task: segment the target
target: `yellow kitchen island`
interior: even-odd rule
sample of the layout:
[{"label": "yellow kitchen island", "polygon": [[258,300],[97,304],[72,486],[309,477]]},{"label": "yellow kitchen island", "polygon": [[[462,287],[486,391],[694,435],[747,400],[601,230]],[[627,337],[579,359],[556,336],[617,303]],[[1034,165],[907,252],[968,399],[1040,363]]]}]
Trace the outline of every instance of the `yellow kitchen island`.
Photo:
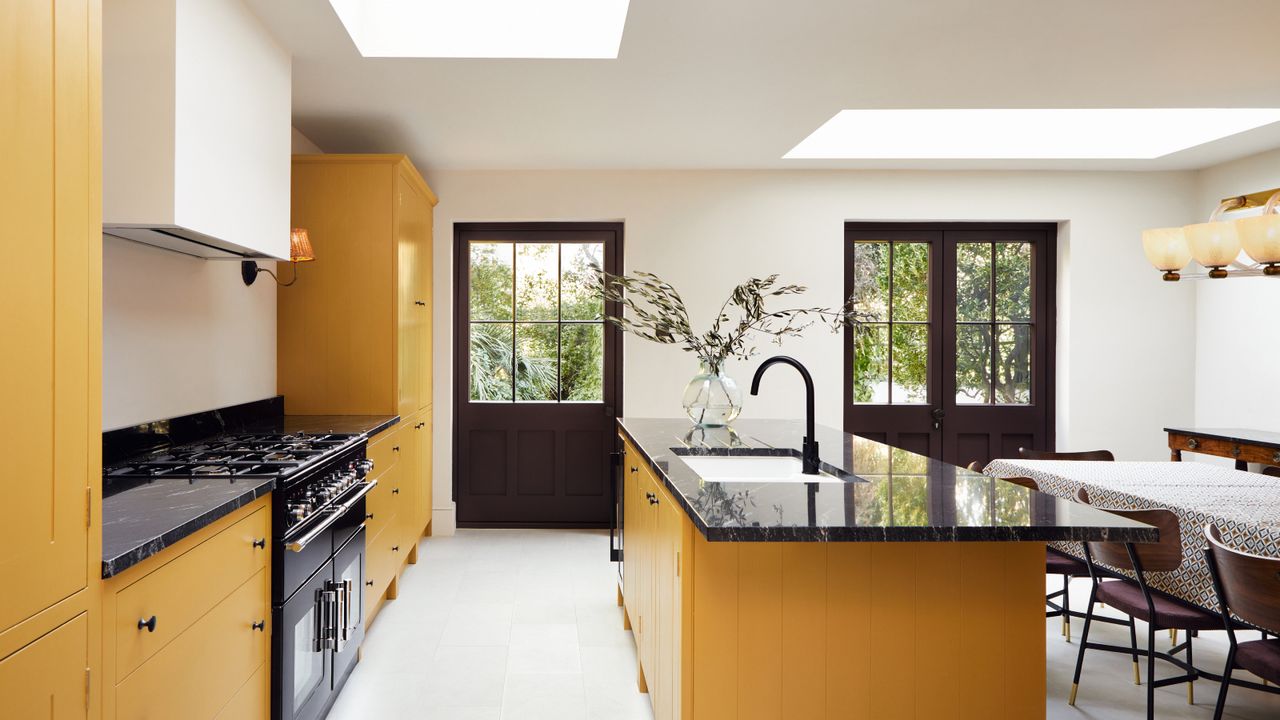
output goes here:
[{"label": "yellow kitchen island", "polygon": [[731,429],[693,429],[683,420],[623,419],[623,579],[619,597],[637,644],[641,689],[649,691],[657,720],[970,718],[1024,720],[1045,717],[1044,542],[1062,539],[1153,539],[1153,528],[868,440],[819,427],[823,475],[783,477],[789,458],[798,464],[803,428],[793,421],[743,421]]}]

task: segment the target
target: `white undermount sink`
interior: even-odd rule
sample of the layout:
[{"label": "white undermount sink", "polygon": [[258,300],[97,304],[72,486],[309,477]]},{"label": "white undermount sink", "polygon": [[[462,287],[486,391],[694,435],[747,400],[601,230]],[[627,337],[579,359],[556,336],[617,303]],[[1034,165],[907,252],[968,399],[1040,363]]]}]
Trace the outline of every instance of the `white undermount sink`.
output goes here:
[{"label": "white undermount sink", "polygon": [[805,475],[802,471],[802,463],[799,458],[782,456],[682,456],[679,458],[706,482],[801,483],[826,482],[846,482],[840,478],[824,472],[817,475]]}]

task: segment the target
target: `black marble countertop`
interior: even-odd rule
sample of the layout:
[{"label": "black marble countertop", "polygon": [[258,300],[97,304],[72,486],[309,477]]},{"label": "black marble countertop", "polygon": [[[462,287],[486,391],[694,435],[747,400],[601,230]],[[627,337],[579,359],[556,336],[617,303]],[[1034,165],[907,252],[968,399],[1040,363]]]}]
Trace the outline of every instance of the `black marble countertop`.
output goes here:
[{"label": "black marble countertop", "polygon": [[766,482],[714,482],[704,480],[680,458],[691,455],[797,455],[805,429],[798,420],[747,420],[735,422],[733,428],[699,429],[682,419],[622,418],[617,423],[708,541],[1025,541],[1110,540],[1153,541],[1159,538],[1156,528],[864,438],[821,426],[815,430],[825,471],[852,476],[847,480],[810,483]]},{"label": "black marble countertop", "polygon": [[[142,485],[105,490],[102,505],[103,522],[102,577],[110,577],[142,561],[273,490],[276,482],[272,479],[239,477],[232,481],[225,477],[187,478],[160,478]],[[400,421],[398,416],[285,415],[245,423],[234,430],[245,432],[272,432],[320,434],[328,433],[359,434],[371,437]]]},{"label": "black marble countertop", "polygon": [[1219,439],[1235,442],[1271,447],[1280,449],[1280,432],[1275,432],[1244,428],[1189,428],[1165,427],[1164,431],[1189,435]]},{"label": "black marble countertop", "polygon": [[102,577],[111,577],[153,555],[273,490],[275,481],[270,478],[238,478],[233,481],[225,477],[198,478],[193,481],[187,478],[163,478],[104,497],[102,503],[103,522]]}]

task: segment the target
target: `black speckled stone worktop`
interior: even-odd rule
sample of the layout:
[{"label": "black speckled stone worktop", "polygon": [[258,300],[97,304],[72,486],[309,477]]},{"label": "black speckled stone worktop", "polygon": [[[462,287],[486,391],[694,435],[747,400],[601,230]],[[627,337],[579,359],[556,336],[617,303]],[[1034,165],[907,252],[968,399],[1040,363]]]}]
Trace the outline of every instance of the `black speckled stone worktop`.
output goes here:
[{"label": "black speckled stone worktop", "polygon": [[[142,485],[125,484],[117,487],[104,483],[102,509],[103,518],[102,577],[111,577],[274,490],[275,479],[238,477],[233,481],[226,477],[188,478],[160,478]],[[104,457],[118,461],[131,456],[144,455],[170,445],[185,444],[227,432],[326,433],[357,434],[370,437],[398,423],[400,416],[284,415],[282,398],[272,399],[104,433]]]},{"label": "black speckled stone worktop", "polygon": [[705,481],[680,459],[682,455],[797,454],[804,432],[802,422],[785,420],[742,420],[731,428],[699,429],[682,419],[623,418],[617,423],[708,541],[820,541],[1021,541],[1112,540],[1155,541],[1159,532],[1150,526],[857,436],[820,426],[816,430],[824,469],[854,476],[849,480],[811,483]]}]

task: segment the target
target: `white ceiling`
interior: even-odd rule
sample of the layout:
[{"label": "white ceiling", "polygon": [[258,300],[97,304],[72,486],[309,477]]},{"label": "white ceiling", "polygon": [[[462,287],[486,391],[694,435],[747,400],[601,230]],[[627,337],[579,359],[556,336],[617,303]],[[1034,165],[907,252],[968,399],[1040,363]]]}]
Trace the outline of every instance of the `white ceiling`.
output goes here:
[{"label": "white ceiling", "polygon": [[632,0],[618,60],[498,60],[362,58],[326,0],[246,0],[293,55],[294,125],[328,152],[407,152],[423,169],[720,168],[1056,168],[1157,170],[1200,167],[1280,146],[1280,123],[1154,160],[1063,161],[887,160],[782,160],[782,155],[843,108],[1280,107],[1280,1],[1265,0]]}]

